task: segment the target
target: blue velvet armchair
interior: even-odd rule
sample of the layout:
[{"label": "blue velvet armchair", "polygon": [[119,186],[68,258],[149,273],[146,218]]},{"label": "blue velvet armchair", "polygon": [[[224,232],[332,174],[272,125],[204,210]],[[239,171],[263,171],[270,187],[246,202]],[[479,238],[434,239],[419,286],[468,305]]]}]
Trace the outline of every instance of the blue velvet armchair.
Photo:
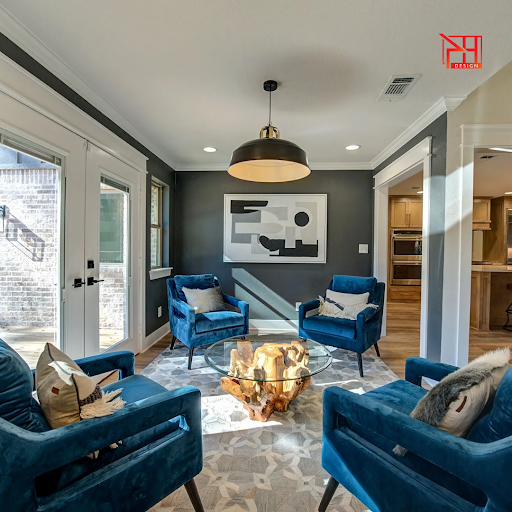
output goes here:
[{"label": "blue velvet armchair", "polygon": [[[121,395],[126,402],[124,408],[109,416],[85,420],[51,431],[39,406],[32,396],[34,381],[33,374],[19,355],[0,339],[0,510],[12,512],[85,512],[96,511],[109,512],[144,512],[184,484],[196,512],[204,511],[193,479],[202,469],[201,405],[199,389],[187,387],[171,391],[140,375],[134,375],[134,355],[130,352],[116,352],[77,360],[78,365],[90,376],[114,370],[120,370],[122,379],[103,388],[107,391],[123,387]],[[99,457],[94,460],[85,456],[100,449]],[[121,441],[118,448],[112,450],[109,445]]]},{"label": "blue velvet armchair", "polygon": [[377,282],[375,277],[358,277],[339,275],[335,275],[329,285],[328,289],[337,292],[356,294],[369,293],[368,302],[378,306],[377,308],[368,307],[361,312],[355,320],[335,318],[313,314],[308,316],[307,313],[317,309],[321,303],[318,299],[302,304],[299,308],[299,335],[327,345],[352,351],[357,353],[359,372],[361,377],[363,377],[362,353],[374,345],[377,355],[381,357],[377,343],[381,335],[385,289],[385,283]]},{"label": "blue velvet armchair", "polygon": [[[504,512],[512,510],[512,495],[509,484],[512,474],[512,369],[508,370],[502,382],[466,438],[460,438],[414,419],[409,416],[416,404],[428,392],[420,386],[422,376],[438,381],[458,368],[415,357],[407,360],[405,378],[359,396],[336,386],[324,390],[322,465],[331,476],[319,508],[320,512],[325,511],[339,483],[374,512]],[[392,451],[397,443],[409,451],[404,457],[394,455]]]},{"label": "blue velvet armchair", "polygon": [[223,293],[224,302],[233,310],[202,313],[196,314],[193,308],[187,303],[183,288],[198,289],[205,289],[220,286],[217,278],[211,274],[203,274],[201,275],[178,275],[167,280],[168,305],[172,338],[170,349],[174,348],[175,342],[177,338],[189,348],[188,369],[191,370],[194,348],[216,342],[229,337],[247,335],[249,328],[249,303]]}]

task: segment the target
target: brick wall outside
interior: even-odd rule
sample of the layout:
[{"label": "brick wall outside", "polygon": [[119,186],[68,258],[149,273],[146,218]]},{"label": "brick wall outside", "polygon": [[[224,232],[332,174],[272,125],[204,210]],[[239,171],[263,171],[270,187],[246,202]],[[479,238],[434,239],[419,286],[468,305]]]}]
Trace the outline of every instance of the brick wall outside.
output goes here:
[{"label": "brick wall outside", "polygon": [[57,274],[58,170],[51,169],[0,169],[0,205],[5,205],[4,233],[0,232],[0,326],[11,326],[54,327],[56,322],[57,286]]},{"label": "brick wall outside", "polygon": [[[0,169],[0,206],[6,205],[5,229],[0,234],[0,327],[25,326],[37,328],[44,327],[56,327],[57,300],[58,214],[58,170],[54,168],[32,169]],[[101,328],[110,329],[123,329],[124,313],[125,269],[123,265],[108,265],[102,266],[99,278],[107,280],[100,284],[100,308]]]}]

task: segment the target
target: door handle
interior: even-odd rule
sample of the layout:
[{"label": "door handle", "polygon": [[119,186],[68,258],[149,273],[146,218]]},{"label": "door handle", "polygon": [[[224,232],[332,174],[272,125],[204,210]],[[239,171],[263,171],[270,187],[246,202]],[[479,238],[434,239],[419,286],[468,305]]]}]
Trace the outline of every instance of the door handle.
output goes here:
[{"label": "door handle", "polygon": [[88,277],[87,280],[87,285],[90,286],[100,282],[101,282],[105,281],[103,279],[99,280],[98,280],[93,277]]},{"label": "door handle", "polygon": [[83,287],[81,286],[86,284],[87,283],[80,278],[75,278],[72,286],[76,288]]}]

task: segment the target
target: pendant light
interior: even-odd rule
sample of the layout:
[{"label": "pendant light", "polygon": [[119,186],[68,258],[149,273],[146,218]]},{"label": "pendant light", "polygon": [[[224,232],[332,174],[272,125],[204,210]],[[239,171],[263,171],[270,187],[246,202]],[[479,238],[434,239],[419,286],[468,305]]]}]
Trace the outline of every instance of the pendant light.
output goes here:
[{"label": "pendant light", "polygon": [[306,153],[297,145],[289,141],[280,138],[279,130],[271,124],[271,94],[279,87],[275,80],[266,80],[263,85],[264,90],[269,92],[269,123],[260,130],[260,138],[247,142],[236,149],[233,153],[228,173],[237,178],[248,181],[259,182],[284,182],[302,179],[310,174]]}]

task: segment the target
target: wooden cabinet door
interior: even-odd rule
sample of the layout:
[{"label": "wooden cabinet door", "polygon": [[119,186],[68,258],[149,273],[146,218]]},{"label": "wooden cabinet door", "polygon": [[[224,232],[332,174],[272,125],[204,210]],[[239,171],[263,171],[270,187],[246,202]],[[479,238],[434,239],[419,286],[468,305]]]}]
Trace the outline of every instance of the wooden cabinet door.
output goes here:
[{"label": "wooden cabinet door", "polygon": [[473,229],[490,230],[491,228],[491,198],[481,198],[475,197],[473,200]]},{"label": "wooden cabinet door", "polygon": [[410,199],[408,205],[408,218],[409,224],[407,226],[417,228],[422,228],[422,199]]},{"label": "wooden cabinet door", "polygon": [[408,198],[391,198],[391,228],[404,228],[408,227]]}]

